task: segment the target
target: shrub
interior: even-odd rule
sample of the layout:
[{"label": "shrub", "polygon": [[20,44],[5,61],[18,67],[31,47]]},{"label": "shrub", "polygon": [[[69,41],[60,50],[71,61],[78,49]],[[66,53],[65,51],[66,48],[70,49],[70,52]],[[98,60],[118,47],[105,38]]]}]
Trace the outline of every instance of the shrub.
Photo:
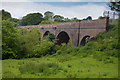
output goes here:
[{"label": "shrub", "polygon": [[60,50],[59,50],[55,53],[59,55],[63,52]]},{"label": "shrub", "polygon": [[112,29],[112,27],[113,29],[115,25],[110,25],[105,29],[108,31]]},{"label": "shrub", "polygon": [[18,46],[19,44],[19,50],[18,54],[19,58],[29,57],[33,57],[34,55],[34,50],[36,49],[36,45],[40,44],[40,36],[41,38],[39,30],[36,28],[31,28],[30,30],[24,29],[22,29],[18,31],[19,40],[18,44],[19,42]]},{"label": "shrub", "polygon": [[41,44],[37,45],[36,49],[34,50],[35,54],[35,57],[39,57],[44,56],[48,54],[51,54],[51,50],[54,45],[54,43],[48,40],[45,40],[45,39],[41,41]]}]

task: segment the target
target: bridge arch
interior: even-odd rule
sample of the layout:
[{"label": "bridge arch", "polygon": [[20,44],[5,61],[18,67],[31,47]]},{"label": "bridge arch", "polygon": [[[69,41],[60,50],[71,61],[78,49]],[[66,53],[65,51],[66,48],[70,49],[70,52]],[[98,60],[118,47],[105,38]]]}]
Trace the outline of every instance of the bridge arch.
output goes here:
[{"label": "bridge arch", "polygon": [[43,37],[44,37],[50,34],[50,31],[46,31],[43,35]]},{"label": "bridge arch", "polygon": [[68,34],[69,33],[64,32],[66,31],[61,31],[57,36],[57,40],[56,44],[61,45],[61,43],[66,43],[67,44],[69,42],[70,38]]},{"label": "bridge arch", "polygon": [[85,36],[81,39],[80,46],[83,46],[89,41],[90,37],[91,36],[87,35]]},{"label": "bridge arch", "polygon": [[49,31],[47,31],[43,34],[43,38],[46,39],[47,39],[53,42],[55,41],[55,35]]}]

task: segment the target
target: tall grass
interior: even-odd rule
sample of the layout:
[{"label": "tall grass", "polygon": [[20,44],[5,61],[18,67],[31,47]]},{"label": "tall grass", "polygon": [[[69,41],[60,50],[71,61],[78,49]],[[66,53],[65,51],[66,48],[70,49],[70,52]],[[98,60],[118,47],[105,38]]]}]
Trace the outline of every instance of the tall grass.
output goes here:
[{"label": "tall grass", "polygon": [[50,73],[54,73],[59,69],[59,65],[56,63],[40,63],[31,62],[27,63],[23,65],[20,66],[19,69],[22,74],[25,73],[35,74],[38,73],[43,73],[45,75],[49,75]]}]

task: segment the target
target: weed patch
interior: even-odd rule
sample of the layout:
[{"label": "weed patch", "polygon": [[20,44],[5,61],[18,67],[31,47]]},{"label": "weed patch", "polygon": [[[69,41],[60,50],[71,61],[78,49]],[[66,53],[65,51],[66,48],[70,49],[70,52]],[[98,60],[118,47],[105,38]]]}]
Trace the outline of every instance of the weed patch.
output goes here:
[{"label": "weed patch", "polygon": [[58,64],[54,63],[41,63],[37,64],[39,63],[30,62],[24,65],[21,65],[19,68],[20,72],[23,73],[30,73],[32,74],[41,73],[49,75],[47,74],[55,72],[58,70],[59,66]]}]

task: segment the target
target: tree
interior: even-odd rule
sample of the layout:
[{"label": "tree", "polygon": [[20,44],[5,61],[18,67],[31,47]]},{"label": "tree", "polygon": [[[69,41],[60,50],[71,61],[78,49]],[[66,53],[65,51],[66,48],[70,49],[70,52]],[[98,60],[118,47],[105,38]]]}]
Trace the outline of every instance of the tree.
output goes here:
[{"label": "tree", "polygon": [[44,16],[45,20],[47,20],[53,21],[53,19],[54,13],[49,11],[46,11],[44,14],[45,18]]},{"label": "tree", "polygon": [[112,10],[120,12],[120,1],[119,0],[115,0],[115,2],[112,2],[111,0],[111,2],[107,4],[111,9]]},{"label": "tree", "polygon": [[8,12],[4,10],[2,10],[2,20],[7,20],[8,19],[12,20],[11,14]]},{"label": "tree", "polygon": [[66,22],[70,22],[71,20],[68,18],[64,18],[65,23]]},{"label": "tree", "polygon": [[20,20],[16,18],[12,18],[12,22],[15,24],[15,28],[17,26],[19,26],[19,22]]},{"label": "tree", "polygon": [[116,11],[119,15],[119,19],[120,17],[120,1],[119,0],[115,0],[115,2],[112,2],[112,1],[107,4],[111,9],[111,10]]},{"label": "tree", "polygon": [[92,20],[92,17],[91,16],[87,16],[89,17],[82,19],[85,20]]},{"label": "tree", "polygon": [[[0,55],[3,53],[2,52],[2,11],[0,9]],[[2,58],[2,57],[1,55],[0,58],[1,60]]]},{"label": "tree", "polygon": [[98,19],[104,19],[106,17],[99,16]]},{"label": "tree", "polygon": [[35,28],[32,28],[29,30],[22,28],[24,29],[20,29],[18,32],[19,43],[18,43],[20,47],[19,48],[19,53],[18,54],[19,58],[22,58],[27,57],[25,58],[29,57],[33,57],[35,53],[34,52],[35,48],[36,50],[36,46],[40,44],[41,35],[39,29]]},{"label": "tree", "polygon": [[18,39],[17,34],[17,30],[18,29],[14,28],[14,24],[8,19],[7,20],[3,20],[2,23],[2,58],[4,59],[13,58],[17,58],[16,52],[17,54],[18,51],[18,44],[17,46]]},{"label": "tree", "polygon": [[20,25],[18,24],[19,20],[20,19],[12,18],[10,13],[4,10],[2,10],[2,20],[7,20],[8,19],[14,23],[16,27],[17,26]]},{"label": "tree", "polygon": [[51,51],[54,46],[54,43],[46,39],[41,40],[41,43],[38,45],[37,46],[35,49],[35,57],[39,57],[44,56],[48,54],[53,54],[51,52],[53,51]]},{"label": "tree", "polygon": [[[116,11],[118,14],[119,15],[119,19],[118,19],[118,26],[120,25],[120,1],[119,0],[115,0],[115,2],[112,2],[112,1],[107,4],[111,8],[111,10]],[[120,43],[118,43],[118,46],[120,46]],[[120,27],[117,28],[120,29]],[[120,47],[119,47],[120,48]],[[119,56],[120,56],[120,55]]]},{"label": "tree", "polygon": [[77,17],[73,17],[75,18],[71,18],[71,22],[74,22],[80,19],[77,19]]},{"label": "tree", "polygon": [[72,20],[78,20],[77,17],[73,17],[75,18],[72,18]]},{"label": "tree", "polygon": [[64,17],[59,15],[56,15],[53,17],[54,21],[59,22],[63,22]]},{"label": "tree", "polygon": [[83,20],[88,20],[84,18]]},{"label": "tree", "polygon": [[40,13],[31,13],[29,14],[28,14],[22,18],[21,22],[20,20],[20,25],[24,26],[29,25],[38,25],[40,22],[41,24],[41,22],[43,19],[43,15]]},{"label": "tree", "polygon": [[93,17],[89,16],[85,19],[88,20],[92,20],[92,18]]}]

